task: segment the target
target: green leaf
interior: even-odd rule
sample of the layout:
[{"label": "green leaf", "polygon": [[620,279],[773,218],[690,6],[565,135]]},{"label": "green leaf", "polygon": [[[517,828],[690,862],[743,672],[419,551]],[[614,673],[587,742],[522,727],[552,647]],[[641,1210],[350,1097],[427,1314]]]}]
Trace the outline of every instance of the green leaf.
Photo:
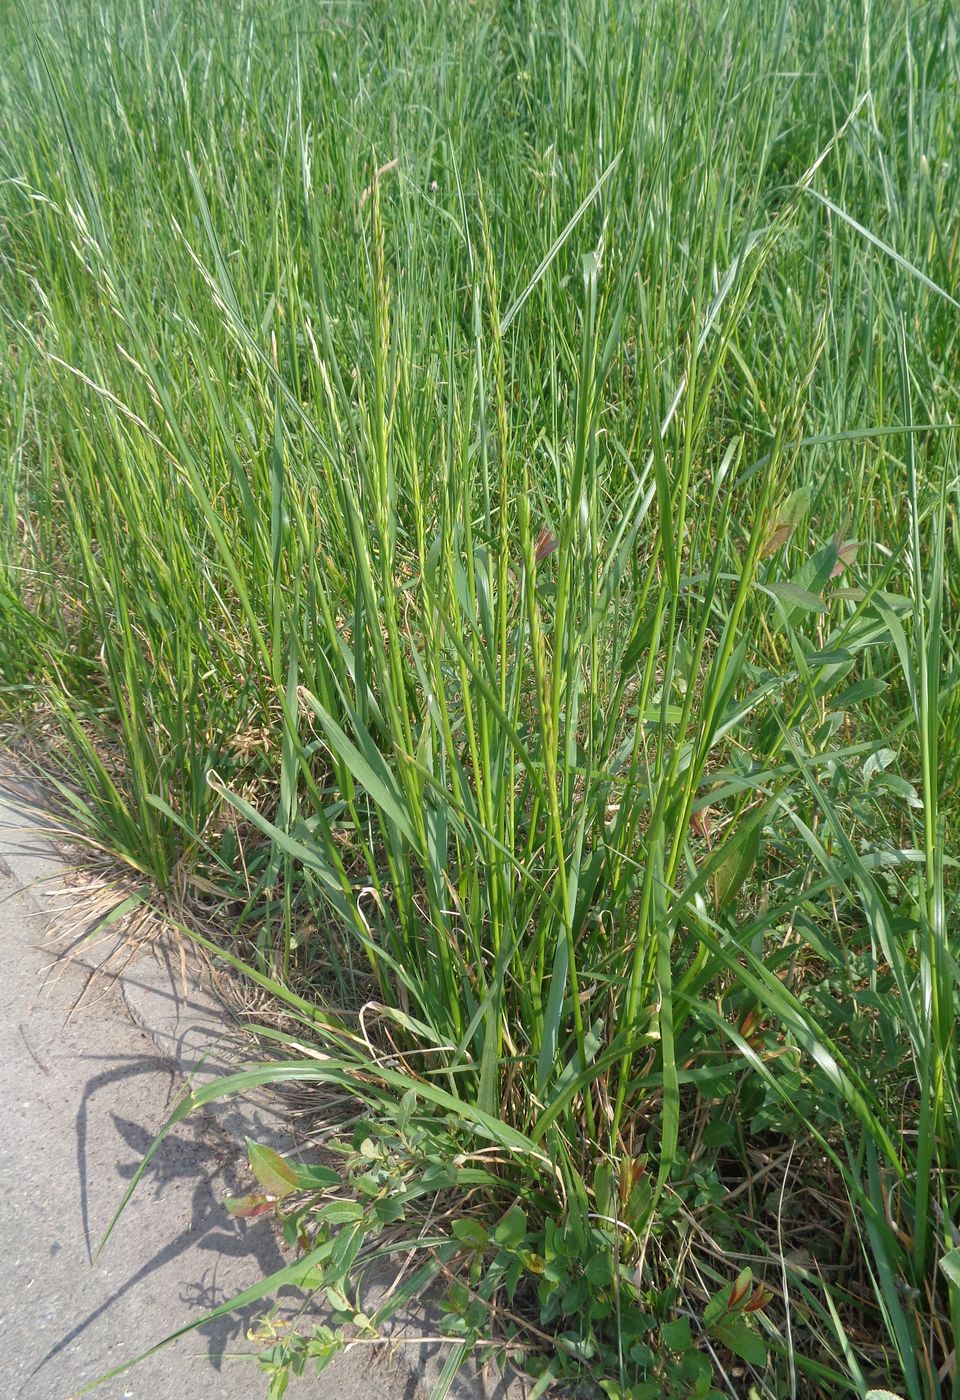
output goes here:
[{"label": "green leaf", "polygon": [[825,613],[826,609],[820,597],[806,589],[787,581],[777,581],[762,585],[766,590],[774,594],[781,602],[799,610],[817,613]]},{"label": "green leaf", "polygon": [[657,618],[656,613],[649,613],[637,626],[630,641],[627,646],[620,663],[622,676],[627,677],[646,654],[652,642]]},{"label": "green leaf", "polygon": [[471,1248],[482,1249],[486,1247],[489,1241],[488,1231],[479,1222],[473,1219],[457,1219],[452,1222],[451,1231],[455,1238]]},{"label": "green leaf", "polygon": [[354,777],[364,788],[386,817],[415,849],[419,849],[419,842],[406,807],[404,795],[385,761],[357,716],[352,716],[358,745],[352,741],[337,722],[312,694],[303,689],[301,693],[323,728],[328,746],[333,754],[344,763]]},{"label": "green leaf", "polygon": [[664,1345],[671,1351],[679,1353],[688,1351],[693,1346],[693,1341],[690,1323],[686,1317],[680,1317],[661,1328],[661,1338]]},{"label": "green leaf", "polygon": [[345,1344],[342,1338],[338,1334],[328,1338],[313,1339],[308,1345],[308,1352],[311,1358],[315,1363],[315,1371],[319,1375],[328,1365],[332,1363],[343,1349]]},{"label": "green leaf", "polygon": [[713,1149],[726,1147],[734,1140],[735,1134],[733,1124],[722,1118],[713,1118],[704,1129],[702,1136],[702,1142],[704,1146]]},{"label": "green leaf", "polygon": [[750,827],[742,840],[731,842],[732,848],[728,855],[723,858],[717,868],[714,877],[715,908],[720,912],[727,908],[737,896],[755,866],[760,849],[761,825],[758,821]]},{"label": "green leaf", "polygon": [[346,1229],[337,1232],[332,1242],[330,1254],[329,1271],[333,1280],[346,1280],[364,1241],[366,1231],[361,1221]]},{"label": "green leaf", "polygon": [[952,1287],[960,1288],[960,1247],[954,1247],[940,1259],[940,1268]]},{"label": "green leaf", "polygon": [[767,1364],[767,1349],[762,1337],[744,1319],[734,1316],[720,1319],[709,1328],[711,1335],[718,1340],[732,1352],[750,1365],[761,1368]]},{"label": "green leaf", "polygon": [[329,1168],[318,1165],[295,1164],[294,1169],[297,1180],[298,1190],[324,1189],[341,1185],[341,1179],[338,1173]]},{"label": "green leaf", "polygon": [[869,784],[870,780],[874,773],[883,772],[896,760],[896,753],[892,749],[884,747],[871,753],[866,759],[863,766],[863,775],[864,785]]},{"label": "green leaf", "polygon": [[332,1282],[325,1285],[326,1297],[330,1307],[337,1311],[353,1315],[353,1306],[345,1293],[338,1283]]},{"label": "green leaf", "polygon": [[[268,1393],[268,1400],[283,1400],[289,1384],[290,1372],[288,1364],[282,1364],[281,1369],[275,1371],[270,1378]],[[260,1361],[261,1367],[266,1359],[261,1357]]]},{"label": "green leaf", "polygon": [[248,1139],[247,1146],[249,1163],[255,1177],[266,1192],[273,1197],[282,1198],[299,1188],[298,1172],[288,1162],[272,1149]]},{"label": "green leaf", "polygon": [[594,1193],[596,1208],[599,1215],[609,1218],[612,1214],[612,1207],[614,1188],[613,1174],[608,1164],[601,1162],[597,1167],[594,1174]]},{"label": "green leaf", "polygon": [[317,1217],[329,1223],[336,1224],[349,1224],[354,1223],[362,1219],[364,1214],[364,1207],[357,1201],[344,1200],[330,1202],[317,1211]]},{"label": "green leaf", "polygon": [[493,1236],[496,1243],[504,1248],[516,1248],[526,1235],[527,1225],[525,1213],[518,1204],[513,1204],[495,1230]]}]

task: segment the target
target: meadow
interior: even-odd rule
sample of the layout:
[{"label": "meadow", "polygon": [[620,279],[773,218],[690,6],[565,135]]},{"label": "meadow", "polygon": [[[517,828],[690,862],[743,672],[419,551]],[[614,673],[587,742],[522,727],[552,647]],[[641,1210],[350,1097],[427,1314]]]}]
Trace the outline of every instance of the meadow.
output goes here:
[{"label": "meadow", "polygon": [[[250,1148],[257,1188],[234,1212],[276,1211],[296,1257],[282,1277],[328,1300],[336,1322],[277,1337],[261,1359],[271,1397],[430,1288],[451,1339],[440,1391],[470,1355],[511,1362],[546,1392],[645,1397],[960,1397],[960,1088],[957,1057],[958,507],[960,21],[950,0],[329,0],[38,0],[0,4],[0,359],[0,670],[5,727],[42,768],[64,829],[113,873],[118,913],[150,907],[270,996],[257,1058],[209,1094],[290,1079],[315,1093],[320,1137],[343,1161],[339,1176]],[[356,1280],[387,1256],[408,1261],[392,1300],[368,1316]]]}]

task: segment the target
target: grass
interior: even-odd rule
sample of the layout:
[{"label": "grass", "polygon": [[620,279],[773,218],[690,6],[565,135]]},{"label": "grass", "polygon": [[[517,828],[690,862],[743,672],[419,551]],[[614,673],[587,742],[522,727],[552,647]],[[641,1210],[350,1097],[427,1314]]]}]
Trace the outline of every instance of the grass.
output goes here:
[{"label": "grass", "polygon": [[960,1304],[955,817],[957,809],[957,431],[960,48],[951,4],[579,0],[364,4],[42,2],[1,8],[3,445],[0,664],[7,713],[43,739],[62,814],[79,839],[116,857],[133,891],[217,946],[288,1009],[274,1058],[214,1092],[288,1076],[349,1092],[361,1116],[335,1136],[353,1204],[329,1180],[255,1154],[251,1165],[303,1255],[288,1277],[327,1292],[343,1327],[279,1343],[263,1357],[273,1394],[368,1324],[349,1282],[377,1254],[415,1246],[419,1260],[396,1304],[440,1278],[452,1348],[441,1382],[491,1338],[532,1374],[613,1397],[865,1394],[876,1385],[917,1400],[960,1395]]}]

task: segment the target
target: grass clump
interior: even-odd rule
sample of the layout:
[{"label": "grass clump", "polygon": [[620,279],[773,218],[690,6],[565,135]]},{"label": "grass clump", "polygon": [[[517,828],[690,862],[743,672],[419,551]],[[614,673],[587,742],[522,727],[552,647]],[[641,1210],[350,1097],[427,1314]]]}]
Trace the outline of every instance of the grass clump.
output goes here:
[{"label": "grass clump", "polygon": [[300,1029],[277,1035],[278,1057],[215,1090],[292,1077],[352,1094],[362,1116],[337,1135],[348,1187],[255,1151],[262,1194],[239,1211],[276,1204],[301,1259],[271,1281],[325,1289],[341,1325],[278,1344],[264,1357],[273,1388],[387,1318],[365,1314],[350,1282],[378,1254],[416,1245],[422,1259],[393,1298],[397,1307],[440,1278],[452,1348],[441,1381],[491,1340],[543,1379],[611,1395],[852,1395],[891,1385],[914,1400],[959,1393],[955,897],[948,834],[955,797],[956,246],[960,212],[949,167],[960,92],[951,6],[531,3],[282,5],[70,4],[4,12],[3,352],[6,374],[0,658],[10,710],[47,729],[63,806],[79,835],[126,863],[143,897],[226,928],[224,951],[285,1001]]}]

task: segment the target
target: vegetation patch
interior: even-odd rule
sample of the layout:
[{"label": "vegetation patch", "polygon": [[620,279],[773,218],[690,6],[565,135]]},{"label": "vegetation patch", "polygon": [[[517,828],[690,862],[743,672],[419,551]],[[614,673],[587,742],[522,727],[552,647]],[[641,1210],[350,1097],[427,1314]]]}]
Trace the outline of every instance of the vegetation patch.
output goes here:
[{"label": "vegetation patch", "polygon": [[[277,1214],[295,1261],[235,1302],[245,1305],[289,1282],[327,1301],[332,1320],[291,1335],[265,1320],[262,1362],[273,1397],[432,1290],[447,1348],[439,1395],[471,1354],[521,1369],[546,1391],[645,1397],[960,1396],[960,1133],[957,1058],[957,427],[960,50],[952,4],[553,0],[305,4],[44,1],[0,11],[2,394],[0,668],[6,712],[45,740],[48,772],[69,829],[129,872],[123,894],[157,906],[272,996],[286,1017],[262,1029],[264,1060],[181,1103],[170,1124],[214,1096],[291,1081],[350,1102],[320,1135],[342,1170],[291,1163],[251,1144],[252,1191],[228,1210]],[[362,1280],[389,1259],[399,1266],[394,1290],[368,1309]]]}]

